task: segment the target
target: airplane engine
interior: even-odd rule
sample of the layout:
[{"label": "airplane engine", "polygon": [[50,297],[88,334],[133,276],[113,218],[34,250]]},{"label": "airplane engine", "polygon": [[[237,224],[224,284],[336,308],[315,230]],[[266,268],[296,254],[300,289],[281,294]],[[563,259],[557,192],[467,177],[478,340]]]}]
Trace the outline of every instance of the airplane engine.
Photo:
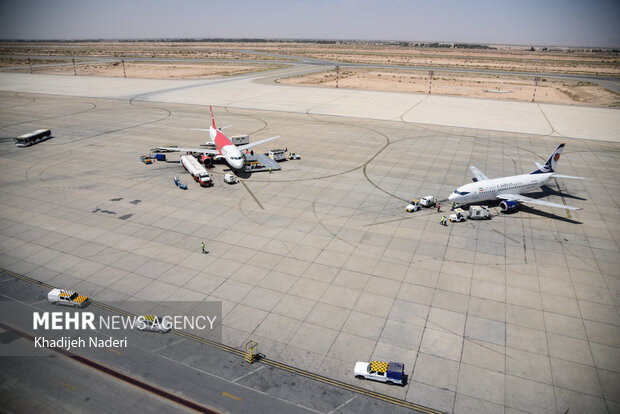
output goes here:
[{"label": "airplane engine", "polygon": [[204,163],[205,167],[209,168],[213,166],[213,159],[210,157],[206,155],[202,155],[201,160]]},{"label": "airplane engine", "polygon": [[519,206],[519,202],[512,200],[504,200],[506,201],[502,201],[499,203],[500,211],[505,213],[512,212],[517,210]]}]

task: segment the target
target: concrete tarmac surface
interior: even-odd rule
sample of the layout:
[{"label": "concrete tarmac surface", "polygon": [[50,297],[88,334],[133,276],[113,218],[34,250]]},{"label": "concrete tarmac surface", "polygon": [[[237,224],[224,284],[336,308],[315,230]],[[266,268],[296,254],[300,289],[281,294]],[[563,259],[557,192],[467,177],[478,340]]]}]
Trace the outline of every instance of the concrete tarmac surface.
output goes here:
[{"label": "concrete tarmac surface", "polygon": [[[197,146],[209,137],[191,129],[209,126],[208,106],[137,99],[107,99],[20,92],[8,86],[2,73],[0,97],[0,267],[58,287],[74,289],[97,300],[214,300],[223,302],[223,344],[241,349],[251,338],[269,359],[444,412],[616,412],[620,410],[619,317],[618,313],[620,213],[618,207],[618,111],[604,109],[596,127],[572,130],[568,109],[587,118],[592,108],[545,106],[545,114],[559,113],[562,137],[536,126],[518,133],[519,123],[506,128],[433,125],[416,118],[393,119],[392,114],[371,119],[342,113],[327,115],[284,107],[245,109],[233,106],[214,107],[217,125],[233,125],[226,134],[250,134],[253,141],[279,134],[281,139],[254,149],[262,152],[277,147],[302,154],[301,160],[283,162],[279,173],[256,173],[244,178],[245,185],[224,185],[225,164],[214,166],[214,188],[200,188],[177,162],[178,155],[168,155],[169,161],[146,166],[137,158],[157,145]],[[583,176],[586,180],[554,180],[531,196],[584,208],[579,211],[524,206],[516,213],[502,215],[492,202],[493,219],[439,226],[440,215],[450,213],[446,200],[440,214],[432,208],[409,214],[403,209],[410,198],[434,194],[444,201],[455,188],[471,180],[468,165],[475,165],[491,178],[534,171],[534,161],[544,162],[561,141],[567,143],[557,171],[561,174]],[[386,360],[403,362],[410,382],[403,388],[353,378],[355,361]],[[16,148],[10,138],[43,127],[51,128],[55,138],[28,148]],[[190,187],[184,192],[173,185],[172,177],[180,176]],[[375,108],[391,96],[376,92]],[[264,392],[273,393],[278,388],[272,383]],[[204,239],[209,255],[199,251]],[[187,89],[188,97],[203,91]],[[431,100],[412,94],[411,100]]]}]

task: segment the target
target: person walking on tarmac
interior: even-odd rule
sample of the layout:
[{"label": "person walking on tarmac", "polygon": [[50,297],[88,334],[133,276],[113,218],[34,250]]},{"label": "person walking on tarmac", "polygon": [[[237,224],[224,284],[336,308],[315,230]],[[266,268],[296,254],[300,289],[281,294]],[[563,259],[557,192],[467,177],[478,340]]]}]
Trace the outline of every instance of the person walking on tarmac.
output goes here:
[{"label": "person walking on tarmac", "polygon": [[203,240],[202,245],[202,252],[203,254],[207,253],[205,249],[205,243]]},{"label": "person walking on tarmac", "polygon": [[441,220],[441,224],[444,226],[447,226],[447,220],[445,216],[442,216]]},{"label": "person walking on tarmac", "polygon": [[456,208],[456,202],[454,202],[453,201],[451,210],[454,211]]},{"label": "person walking on tarmac", "polygon": [[438,202],[437,205],[437,212],[440,212],[441,205],[442,204]]}]

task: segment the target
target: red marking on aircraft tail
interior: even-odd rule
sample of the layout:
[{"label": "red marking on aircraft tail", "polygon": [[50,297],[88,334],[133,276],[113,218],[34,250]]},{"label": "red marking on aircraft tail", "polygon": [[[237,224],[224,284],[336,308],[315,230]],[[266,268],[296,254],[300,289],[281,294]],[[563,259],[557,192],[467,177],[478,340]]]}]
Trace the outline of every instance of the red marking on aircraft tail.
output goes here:
[{"label": "red marking on aircraft tail", "polygon": [[229,138],[224,135],[221,131],[217,130],[216,131],[216,135],[214,141],[216,148],[221,155],[223,153],[221,152],[223,147],[229,145],[233,145]]},{"label": "red marking on aircraft tail", "polygon": [[212,120],[212,125],[215,130],[216,128],[214,118],[212,107],[210,105],[210,109]]}]

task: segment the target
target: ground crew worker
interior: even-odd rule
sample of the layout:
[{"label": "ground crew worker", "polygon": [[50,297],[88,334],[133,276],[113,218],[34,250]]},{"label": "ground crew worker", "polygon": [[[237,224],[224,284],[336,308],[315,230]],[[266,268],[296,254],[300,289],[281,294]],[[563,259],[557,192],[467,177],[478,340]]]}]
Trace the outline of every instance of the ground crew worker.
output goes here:
[{"label": "ground crew worker", "polygon": [[455,210],[456,206],[456,202],[453,202],[452,205],[451,211],[452,209],[452,211]]},{"label": "ground crew worker", "polygon": [[442,224],[445,226],[447,226],[447,220],[445,216],[442,216]]},{"label": "ground crew worker", "polygon": [[204,240],[202,243],[202,253],[206,253]]},{"label": "ground crew worker", "polygon": [[437,206],[437,212],[440,212],[441,205],[438,201]]}]

